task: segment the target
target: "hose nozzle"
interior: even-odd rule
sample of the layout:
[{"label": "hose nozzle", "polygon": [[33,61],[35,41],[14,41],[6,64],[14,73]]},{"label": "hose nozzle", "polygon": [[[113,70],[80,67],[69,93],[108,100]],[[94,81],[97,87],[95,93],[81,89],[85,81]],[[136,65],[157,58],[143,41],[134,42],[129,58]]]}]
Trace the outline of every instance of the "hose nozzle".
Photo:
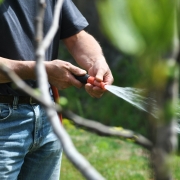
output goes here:
[{"label": "hose nozzle", "polygon": [[105,89],[105,83],[103,82],[99,82],[95,79],[96,78],[87,74],[80,76],[74,75],[74,77],[82,83],[84,84],[89,83],[95,86],[97,86],[103,89]]}]

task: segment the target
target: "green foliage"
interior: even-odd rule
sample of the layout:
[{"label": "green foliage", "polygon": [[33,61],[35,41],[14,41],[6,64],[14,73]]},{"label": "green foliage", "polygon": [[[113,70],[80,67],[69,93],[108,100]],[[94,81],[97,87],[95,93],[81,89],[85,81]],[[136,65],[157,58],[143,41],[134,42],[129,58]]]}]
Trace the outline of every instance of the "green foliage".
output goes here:
[{"label": "green foliage", "polygon": [[[138,146],[133,143],[116,138],[98,136],[94,134],[85,131],[79,128],[73,128],[67,124],[72,124],[66,122],[69,120],[65,120],[66,124],[63,125],[71,137],[74,144],[81,154],[83,154],[86,159],[89,160],[92,165],[108,180],[142,180],[153,179],[150,174],[149,163],[149,155],[147,151]],[[78,171],[69,161],[64,154],[62,159],[61,176],[61,180],[73,180],[71,179],[83,180],[85,179]],[[180,165],[180,156],[174,156],[171,163],[172,174],[174,179],[180,179],[180,173],[179,169]]]},{"label": "green foliage", "polygon": [[[78,128],[70,129],[66,126],[65,126],[73,141],[76,147],[79,151],[106,179],[111,180],[130,180],[128,179],[135,180],[144,180],[148,179],[149,174],[148,161],[148,154],[146,151],[130,142],[127,142],[117,138],[104,137],[100,137],[94,134],[90,133]],[[61,180],[69,180],[73,179],[84,180],[81,174],[78,172],[64,155],[63,157],[61,175]]]},{"label": "green foliage", "polygon": [[67,106],[68,102],[68,99],[66,97],[62,97],[62,95],[59,100],[59,104],[64,107]]},{"label": "green foliage", "polygon": [[39,88],[37,88],[33,89],[34,96],[35,95],[40,96],[41,94],[41,90],[40,92]]},{"label": "green foliage", "polygon": [[142,52],[144,48],[145,43],[142,37],[138,31],[134,23],[132,22],[130,12],[128,11],[127,2],[122,0],[113,1],[109,0],[101,1],[97,2],[102,25],[102,30],[107,36],[112,43],[122,51],[128,54],[134,54]]},{"label": "green foliage", "polygon": [[166,89],[167,87],[171,89],[170,85],[177,80],[178,76],[177,66],[175,56],[172,52],[176,49],[177,33],[177,25],[179,25],[177,17],[178,14],[176,6],[179,5],[176,0],[136,0],[137,1],[129,0],[119,0],[115,1],[107,0],[97,0],[97,5],[101,21],[102,30],[112,43],[124,53],[129,55],[133,55],[134,60],[137,62],[141,70],[142,74],[141,78],[137,79],[137,85],[147,89],[149,94],[153,93],[156,101],[159,112],[157,111],[158,116],[161,122],[171,121],[174,114],[174,108],[177,104],[172,98],[177,97],[177,93],[172,94],[168,93]]},{"label": "green foliage", "polygon": [[71,128],[71,130],[74,129],[75,129],[75,127],[70,120],[63,118],[63,126],[70,130]]},{"label": "green foliage", "polygon": [[[97,5],[101,21],[102,30],[113,44],[122,52],[129,55],[116,62],[116,66],[111,67],[112,72],[115,80],[113,84],[122,87],[130,87],[145,88],[149,90],[159,90],[157,91],[161,96],[162,90],[169,79],[174,78],[175,70],[177,68],[171,67],[165,63],[167,60],[159,55],[166,54],[171,46],[174,33],[174,15],[175,1],[171,0],[161,0],[157,1],[153,0],[135,0],[137,1],[129,0],[118,0],[114,1],[110,0],[97,0]],[[121,126],[127,129],[131,129],[144,135],[147,135],[147,129],[148,123],[144,115],[148,114],[141,111],[130,104],[108,92],[100,99],[94,99],[87,94],[83,88],[81,89],[70,88],[59,92],[69,100],[68,107],[76,113],[86,118],[96,120],[107,125],[116,126]],[[69,61],[71,59],[65,49],[61,49],[61,59],[65,59]],[[172,107],[170,103],[167,107]]]},{"label": "green foliage", "polygon": [[123,52],[129,54],[138,56],[148,52],[153,53],[163,53],[167,51],[170,47],[174,34],[174,25],[175,5],[175,0],[157,0],[159,1],[151,0],[138,0],[134,1],[130,0],[118,0],[114,1],[108,0],[97,0],[97,5],[101,19],[102,29],[104,33],[108,36],[110,41]]}]

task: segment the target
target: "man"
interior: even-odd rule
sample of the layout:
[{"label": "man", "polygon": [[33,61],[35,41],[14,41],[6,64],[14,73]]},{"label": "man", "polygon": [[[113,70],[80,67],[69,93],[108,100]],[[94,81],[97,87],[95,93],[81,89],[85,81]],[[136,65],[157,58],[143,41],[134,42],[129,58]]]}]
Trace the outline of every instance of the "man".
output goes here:
[{"label": "man", "polygon": [[[0,72],[0,180],[7,180],[21,179],[30,180],[34,179],[43,180],[59,180],[60,162],[62,151],[62,147],[53,132],[42,106],[33,100],[24,93],[14,87],[7,76]],[[64,0],[60,19],[58,32],[46,53],[46,59],[45,66],[47,71],[49,83],[53,85],[59,89],[63,89],[72,86],[79,88],[83,85],[71,74],[80,75],[84,75],[86,70],[90,75],[95,77],[97,81],[103,81],[109,85],[114,81],[110,70],[106,62],[99,45],[94,38],[83,30],[88,24],[86,20],[77,9],[71,0]],[[36,89],[35,63],[33,39],[34,37],[34,20],[36,13],[36,0],[25,1],[19,0],[5,0],[0,6],[0,63],[4,64],[19,75],[24,81],[32,87]],[[59,43],[60,38],[64,42],[67,48],[81,68],[75,66],[65,61],[59,60],[57,58]],[[45,14],[44,29],[44,34],[47,33],[52,22],[54,7],[56,0],[48,0]],[[86,83],[85,88],[90,96],[98,98],[102,96],[104,90]]]}]

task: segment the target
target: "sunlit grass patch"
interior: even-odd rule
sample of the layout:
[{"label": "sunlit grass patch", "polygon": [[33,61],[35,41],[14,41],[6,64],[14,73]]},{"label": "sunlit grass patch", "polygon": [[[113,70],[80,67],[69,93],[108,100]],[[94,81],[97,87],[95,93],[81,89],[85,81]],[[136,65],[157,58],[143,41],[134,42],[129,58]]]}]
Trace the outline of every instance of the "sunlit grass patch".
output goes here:
[{"label": "sunlit grass patch", "polygon": [[[89,160],[92,165],[108,180],[145,180],[149,179],[148,156],[148,152],[140,147],[134,144],[130,141],[125,141],[121,139],[108,137],[98,136],[95,134],[91,133],[79,128],[73,128],[67,123],[64,125],[71,137],[76,147],[79,151],[85,158]],[[85,179],[67,159],[64,154],[63,157],[61,175],[61,180],[83,180]]]}]

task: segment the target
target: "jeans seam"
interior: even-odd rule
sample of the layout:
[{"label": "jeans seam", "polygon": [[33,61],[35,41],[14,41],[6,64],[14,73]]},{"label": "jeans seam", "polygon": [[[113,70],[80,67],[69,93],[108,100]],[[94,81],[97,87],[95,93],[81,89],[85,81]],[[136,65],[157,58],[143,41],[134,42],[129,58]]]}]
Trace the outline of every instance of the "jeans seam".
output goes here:
[{"label": "jeans seam", "polygon": [[36,143],[37,145],[36,140],[36,135],[37,123],[37,119],[36,112],[34,108],[34,105],[32,104],[29,105],[31,106],[34,113],[34,117],[35,115],[34,120],[34,124],[33,137],[33,142],[31,146],[29,147],[29,151],[30,153],[34,150],[36,149]]}]

